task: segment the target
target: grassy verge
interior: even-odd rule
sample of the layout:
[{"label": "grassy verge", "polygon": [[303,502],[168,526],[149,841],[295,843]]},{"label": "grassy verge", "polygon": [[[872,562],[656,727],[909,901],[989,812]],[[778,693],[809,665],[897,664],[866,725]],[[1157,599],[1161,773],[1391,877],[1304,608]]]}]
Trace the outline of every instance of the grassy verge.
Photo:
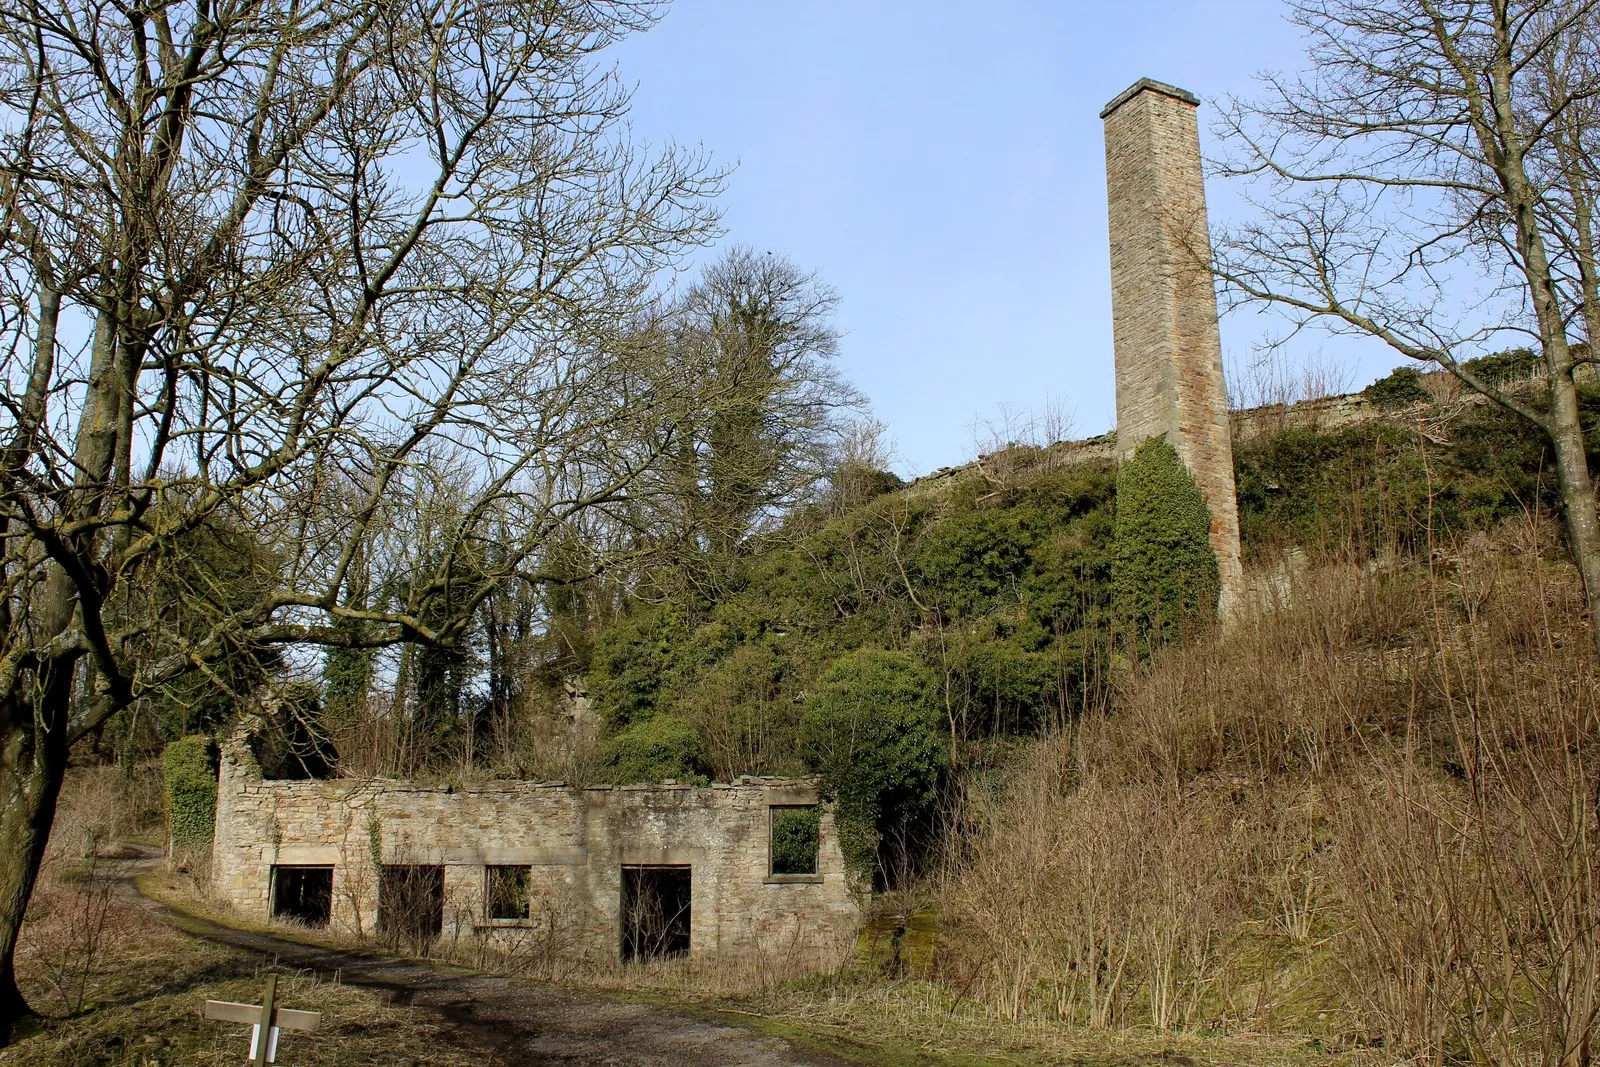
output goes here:
[{"label": "grassy verge", "polygon": [[[118,903],[108,921],[112,936],[95,965],[79,1010],[68,1015],[49,981],[46,962],[25,945],[19,956],[22,983],[31,1003],[50,1013],[10,1047],[0,1051],[0,1065],[7,1067],[175,1067],[179,1065],[232,1065],[243,1062],[248,1046],[249,1027],[205,1021],[202,1008],[206,999],[259,1003],[265,975],[273,971],[258,956],[202,941],[168,927],[140,907]],[[285,1034],[279,1058],[306,1067],[409,1067],[424,1063],[441,1067],[481,1067],[502,1062],[486,1050],[464,1044],[460,1035],[434,1024],[426,1013],[390,1005],[380,995],[279,969],[279,998],[283,1006],[323,1011],[324,1027],[313,1034]]]},{"label": "grassy verge", "polygon": [[[769,984],[734,996],[688,968],[680,967],[596,969],[575,974],[561,983],[610,998],[647,1003],[673,1011],[783,1039],[797,1047],[876,1067],[977,1067],[999,1064],[1080,1064],[1092,1067],[1145,1063],[1282,1065],[1291,1067],[1331,1061],[1317,1045],[1295,1036],[1159,1034],[1146,1030],[1091,1031],[1049,1024],[996,1019],[971,1002],[961,1003],[947,986],[913,979],[884,980],[859,967],[832,974]],[[140,891],[191,918],[315,946],[386,954],[374,944],[278,924],[254,922],[193,897],[184,878],[157,870],[138,879]],[[1355,1065],[1361,1058],[1345,1054],[1338,1062]],[[442,969],[457,969],[450,962],[432,961]]]},{"label": "grassy verge", "polygon": [[1355,1067],[1379,1061],[1366,1052],[1331,1055],[1319,1044],[1296,1035],[1157,1033],[1144,1029],[1088,1030],[1054,1024],[996,1019],[970,1006],[952,1005],[952,993],[937,983],[918,981],[879,981],[837,976],[817,982],[778,987],[745,997],[609,990],[612,995],[656,1004],[722,1024],[739,1026],[807,1048],[876,1067],[986,1067],[990,1065],[1074,1064],[1080,1067],[1112,1067],[1157,1063],[1193,1067],[1221,1064],[1294,1067],[1334,1063]]},{"label": "grassy verge", "polygon": [[1230,1064],[1293,1067],[1334,1062],[1352,1066],[1371,1061],[1371,1057],[1349,1053],[1335,1057],[1297,1035],[1158,1033],[1146,1029],[1092,1030],[1038,1021],[1015,1021],[997,1018],[974,1006],[953,1004],[954,994],[942,984],[920,981],[874,981],[842,979],[808,988],[778,988],[739,1002],[742,1009],[760,1014],[762,1031],[785,1037],[791,1029],[813,1034],[832,1034],[856,1049],[891,1049],[902,1058],[884,1063],[1007,1064],[1074,1064],[1092,1067],[1150,1063],[1186,1065]]}]

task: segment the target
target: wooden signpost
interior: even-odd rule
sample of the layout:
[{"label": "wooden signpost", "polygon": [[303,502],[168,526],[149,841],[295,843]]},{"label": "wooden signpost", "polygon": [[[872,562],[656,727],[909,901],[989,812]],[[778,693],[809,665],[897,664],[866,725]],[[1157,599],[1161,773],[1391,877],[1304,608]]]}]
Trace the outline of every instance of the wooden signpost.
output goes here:
[{"label": "wooden signpost", "polygon": [[280,1030],[316,1030],[321,1023],[321,1013],[279,1008],[275,1005],[277,975],[268,975],[262,1004],[258,1005],[207,1000],[205,1008],[205,1018],[217,1021],[254,1024],[248,1062],[259,1067],[275,1062]]}]

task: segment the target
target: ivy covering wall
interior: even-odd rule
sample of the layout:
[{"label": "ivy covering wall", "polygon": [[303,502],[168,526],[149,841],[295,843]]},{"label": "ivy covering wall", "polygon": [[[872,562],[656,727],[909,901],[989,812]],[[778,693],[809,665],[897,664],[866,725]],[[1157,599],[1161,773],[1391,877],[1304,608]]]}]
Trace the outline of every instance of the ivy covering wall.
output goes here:
[{"label": "ivy covering wall", "polygon": [[169,838],[174,855],[210,851],[213,834],[217,797],[217,748],[210,736],[192,735],[170,743],[163,752],[163,773]]},{"label": "ivy covering wall", "polygon": [[837,798],[835,822],[846,867],[856,878],[869,879],[878,871],[879,847],[886,836],[903,834],[916,824],[932,803],[939,778],[948,767],[948,743],[942,735],[943,719],[935,699],[935,681],[929,669],[911,653],[867,648],[839,658],[827,672],[806,704],[800,733],[809,767],[821,776],[825,792]]},{"label": "ivy covering wall", "polygon": [[1209,540],[1210,514],[1204,498],[1172,445],[1159,436],[1145,440],[1118,471],[1115,545],[1112,572],[1113,600],[1120,625],[1138,639],[1141,648],[1177,640],[1185,627],[1214,616],[1220,588],[1219,566]]}]

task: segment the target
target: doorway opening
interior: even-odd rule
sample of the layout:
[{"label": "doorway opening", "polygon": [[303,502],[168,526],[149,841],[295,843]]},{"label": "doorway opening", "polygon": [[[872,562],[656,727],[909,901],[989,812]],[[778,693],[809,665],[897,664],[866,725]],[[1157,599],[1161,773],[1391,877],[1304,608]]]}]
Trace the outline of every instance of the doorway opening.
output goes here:
[{"label": "doorway opening", "polygon": [[640,962],[656,959],[688,956],[690,946],[691,916],[691,866],[623,866],[622,871],[622,934],[621,955],[624,962]]},{"label": "doorway opening", "polygon": [[285,918],[316,927],[325,927],[329,923],[331,912],[333,865],[300,866],[292,865],[274,865],[271,869],[271,913],[274,918]]}]

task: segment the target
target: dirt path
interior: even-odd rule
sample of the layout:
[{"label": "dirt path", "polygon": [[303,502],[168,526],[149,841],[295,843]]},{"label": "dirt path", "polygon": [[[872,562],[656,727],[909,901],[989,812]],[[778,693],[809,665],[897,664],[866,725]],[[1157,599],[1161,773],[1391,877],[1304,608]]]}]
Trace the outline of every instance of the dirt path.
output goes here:
[{"label": "dirt path", "polygon": [[[438,968],[425,963],[307,945],[265,934],[238,930],[177,912],[136,892],[129,877],[127,889],[162,920],[194,936],[274,958],[279,964],[359,987],[383,990],[396,1002],[431,1012],[514,1065],[605,1065],[609,1067],[723,1067],[848,1067],[861,1062],[797,1048],[786,1040],[644,1004],[625,1002],[545,983]],[[134,873],[152,868],[158,860],[148,854],[133,862]]]}]

